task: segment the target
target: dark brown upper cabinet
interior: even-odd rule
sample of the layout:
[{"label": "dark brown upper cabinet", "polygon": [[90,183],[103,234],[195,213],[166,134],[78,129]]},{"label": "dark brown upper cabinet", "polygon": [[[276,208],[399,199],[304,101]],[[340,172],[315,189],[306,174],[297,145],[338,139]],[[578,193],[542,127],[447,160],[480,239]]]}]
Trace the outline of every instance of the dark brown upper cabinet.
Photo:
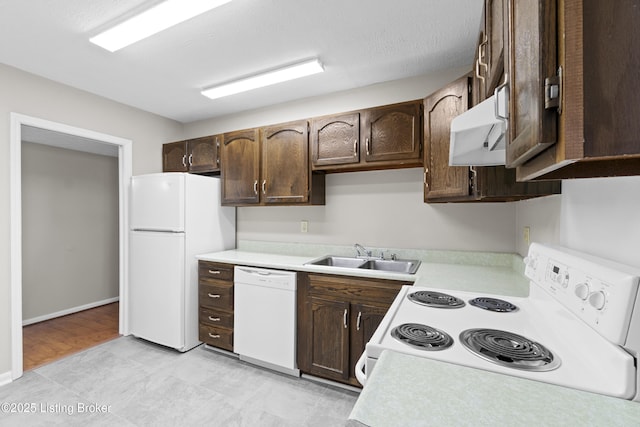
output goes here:
[{"label": "dark brown upper cabinet", "polygon": [[[559,105],[551,108],[547,114],[552,114],[558,122],[557,128],[542,131],[538,137],[531,135],[529,147],[535,149],[536,145],[557,139],[556,145],[547,144],[535,157],[528,157],[524,163],[511,161],[510,166],[517,165],[518,180],[558,179],[634,175],[640,175],[640,104],[638,100],[640,59],[640,8],[635,0],[608,2],[592,0],[567,0],[555,2],[539,2],[548,9],[538,10],[538,18],[533,15],[535,11],[523,10],[522,2],[510,0],[511,13],[509,51],[526,52],[536,39],[543,45],[548,45],[546,57],[557,61],[561,73],[558,79],[549,81],[545,90],[544,82],[532,81],[527,97],[519,97],[522,107],[528,104],[541,105],[545,99],[545,93],[558,92]],[[519,55],[511,60],[510,73],[521,74],[531,67]],[[509,144],[508,153],[517,148],[508,158],[517,160],[521,152],[520,147]],[[531,19],[539,20],[542,15],[544,25],[531,26]],[[538,62],[538,68],[549,68],[549,76],[554,68]],[[527,111],[520,107],[519,112],[523,114]],[[547,133],[555,136],[546,138]]]},{"label": "dark brown upper cabinet", "polygon": [[474,65],[473,87],[474,87],[472,104],[475,105],[494,94],[495,89],[504,78],[504,18],[505,4],[506,0],[485,0],[481,22],[481,27],[475,54]]},{"label": "dark brown upper cabinet", "polygon": [[421,115],[422,109],[419,101],[397,104],[365,110],[362,115],[361,140],[364,140],[364,158],[367,163],[389,161],[416,160],[420,159],[422,143],[421,138]]},{"label": "dark brown upper cabinet", "polygon": [[516,175],[514,170],[507,169],[503,166],[478,167],[456,166],[449,166],[450,127],[452,119],[469,108],[469,88],[472,83],[471,76],[464,76],[426,98],[424,102],[424,136],[425,140],[424,201],[428,203],[451,202],[510,201],[560,193],[560,185],[558,181],[527,183],[516,182]]},{"label": "dark brown upper cabinet", "polygon": [[233,205],[231,206],[258,204],[260,200],[259,186],[260,172],[260,145],[258,128],[239,131],[224,133],[221,154],[222,205]]},{"label": "dark brown upper cabinet", "polygon": [[[262,181],[260,186],[262,201],[266,204],[293,204],[308,203],[311,199],[311,173],[309,163],[308,122],[307,120],[265,127],[260,130],[262,153]],[[313,177],[323,180],[325,177]]]},{"label": "dark brown upper cabinet", "polygon": [[360,112],[311,119],[311,155],[313,168],[318,170],[337,165],[349,165],[358,164],[360,160],[360,152],[359,148],[360,134]]},{"label": "dark brown upper cabinet", "polygon": [[310,173],[309,161],[308,122],[306,120],[225,134],[222,152],[223,164],[221,176],[222,180],[223,194],[222,204],[235,206],[266,205],[324,204],[324,175]]},{"label": "dark brown upper cabinet", "polygon": [[417,167],[422,165],[422,117],[422,101],[412,101],[403,103],[395,104],[353,112],[311,119],[311,139],[312,169],[328,172],[340,172],[385,169],[390,168]]},{"label": "dark brown upper cabinet", "polygon": [[220,172],[220,158],[219,156],[221,135],[213,135],[177,142],[163,144],[163,172],[187,172],[203,174],[214,174]]},{"label": "dark brown upper cabinet", "polygon": [[469,106],[469,78],[465,76],[431,95],[424,100],[424,138],[425,142],[424,175],[424,202],[430,202],[436,200],[446,200],[459,198],[468,199],[472,192],[470,168],[465,166],[449,166],[450,128],[452,119],[466,111]]},{"label": "dark brown upper cabinet", "polygon": [[[526,1],[508,0],[508,6],[506,11],[507,33],[506,43],[507,47],[506,57],[509,93],[509,122],[506,138],[506,166],[512,168],[521,164],[555,143],[557,139],[557,109],[550,106],[550,101],[545,103],[545,93],[552,97],[551,83],[558,73],[556,54],[556,0]],[[549,84],[545,90],[545,80]]]}]

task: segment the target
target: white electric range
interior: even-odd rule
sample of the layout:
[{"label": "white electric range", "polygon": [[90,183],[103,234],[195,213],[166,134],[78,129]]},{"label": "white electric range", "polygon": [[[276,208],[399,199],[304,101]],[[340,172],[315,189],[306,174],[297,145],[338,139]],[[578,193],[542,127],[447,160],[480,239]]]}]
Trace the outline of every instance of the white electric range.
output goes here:
[{"label": "white electric range", "polygon": [[530,246],[524,274],[531,280],[529,297],[506,297],[460,291],[410,286],[404,286],[368,343],[356,369],[358,379],[364,385],[382,351],[391,350],[508,375],[544,382],[626,399],[640,401],[639,385],[640,381],[637,360],[640,355],[640,297],[638,293],[640,270],[563,248],[545,246],[535,243]]}]

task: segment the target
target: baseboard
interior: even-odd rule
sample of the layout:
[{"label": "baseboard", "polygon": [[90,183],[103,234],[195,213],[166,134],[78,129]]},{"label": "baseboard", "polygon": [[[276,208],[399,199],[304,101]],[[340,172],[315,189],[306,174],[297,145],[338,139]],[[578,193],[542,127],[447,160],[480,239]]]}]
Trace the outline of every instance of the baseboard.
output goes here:
[{"label": "baseboard", "polygon": [[12,382],[12,374],[10,370],[9,372],[7,372],[0,374],[0,387],[10,383]]},{"label": "baseboard", "polygon": [[53,313],[48,314],[36,317],[29,319],[23,320],[22,325],[25,326],[36,323],[48,320],[82,311],[104,305],[119,301],[119,297],[115,297],[79,306],[74,307]]}]

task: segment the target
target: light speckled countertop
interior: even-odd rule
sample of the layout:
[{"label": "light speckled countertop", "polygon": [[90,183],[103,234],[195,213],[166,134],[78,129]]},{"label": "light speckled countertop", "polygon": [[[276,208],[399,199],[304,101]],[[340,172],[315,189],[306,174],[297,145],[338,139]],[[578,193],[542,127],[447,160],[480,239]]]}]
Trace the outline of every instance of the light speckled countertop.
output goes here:
[{"label": "light speckled countertop", "polygon": [[350,415],[348,425],[358,426],[363,424],[374,427],[419,426],[634,426],[640,425],[640,403],[509,376],[389,351],[384,351],[379,359]]},{"label": "light speckled countertop", "polygon": [[239,249],[198,255],[198,259],[202,260],[257,267],[362,277],[368,277],[413,282],[415,286],[421,286],[469,291],[477,291],[495,294],[515,296],[528,296],[528,282],[522,273],[522,258],[514,254],[448,251],[415,250],[389,249],[386,253],[396,253],[400,259],[421,259],[420,269],[413,275],[365,269],[304,265],[324,255],[343,255],[353,256],[353,248],[348,246],[310,245],[257,242],[239,242]]}]

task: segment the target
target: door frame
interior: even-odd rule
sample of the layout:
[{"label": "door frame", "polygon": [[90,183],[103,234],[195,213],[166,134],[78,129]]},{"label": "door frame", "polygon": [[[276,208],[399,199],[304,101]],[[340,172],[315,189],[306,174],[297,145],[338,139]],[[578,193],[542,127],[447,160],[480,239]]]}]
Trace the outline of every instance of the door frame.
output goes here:
[{"label": "door frame", "polygon": [[94,140],[118,147],[119,205],[119,334],[129,335],[128,296],[128,238],[129,184],[132,173],[132,141],[127,139],[21,114],[10,112],[10,261],[11,303],[10,307],[11,329],[11,376],[13,381],[23,375],[22,298],[22,193],[21,171],[22,126],[25,125]]}]

